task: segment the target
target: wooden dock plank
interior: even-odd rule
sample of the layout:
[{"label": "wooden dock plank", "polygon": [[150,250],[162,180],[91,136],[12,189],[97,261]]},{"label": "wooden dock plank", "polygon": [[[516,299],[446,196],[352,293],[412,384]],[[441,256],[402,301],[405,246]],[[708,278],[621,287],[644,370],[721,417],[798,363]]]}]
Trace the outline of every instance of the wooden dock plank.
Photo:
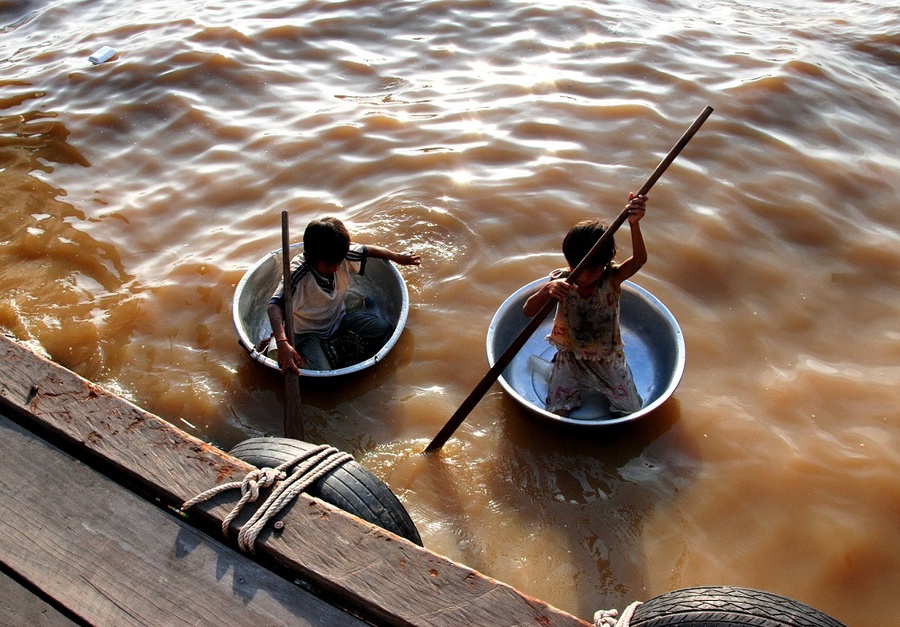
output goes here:
[{"label": "wooden dock plank", "polygon": [[0,538],[0,558],[5,568],[86,623],[99,626],[182,624],[300,625],[322,627],[361,627],[364,623],[334,607],[225,546],[136,495],[0,415]]},{"label": "wooden dock plank", "polygon": [[[286,525],[281,533],[262,532],[256,546],[258,560],[284,569],[326,591],[368,619],[390,625],[455,626],[462,625],[520,626],[525,625],[586,627],[588,623],[473,570],[420,547],[304,494],[279,517]],[[221,482],[240,480],[251,467],[166,422],[39,356],[15,342],[0,336],[0,403],[34,429],[45,429],[88,454],[103,460],[114,472],[167,504],[176,505]],[[202,523],[220,523],[240,496],[232,491],[197,507],[190,514]]]},{"label": "wooden dock plank", "polygon": [[77,623],[72,621],[55,608],[13,579],[0,571],[0,625],[7,627],[76,627]]}]

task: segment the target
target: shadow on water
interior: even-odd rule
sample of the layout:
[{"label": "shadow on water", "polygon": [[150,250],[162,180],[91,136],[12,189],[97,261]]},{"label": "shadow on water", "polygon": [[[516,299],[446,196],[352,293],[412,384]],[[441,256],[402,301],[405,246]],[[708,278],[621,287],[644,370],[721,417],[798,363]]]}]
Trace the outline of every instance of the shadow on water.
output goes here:
[{"label": "shadow on water", "polygon": [[[698,456],[677,428],[683,411],[676,396],[636,423],[587,428],[547,422],[528,412],[502,391],[488,395],[464,428],[438,452],[411,456],[415,470],[404,477],[419,495],[417,506],[430,508],[425,517],[437,527],[425,530],[426,547],[433,538],[449,544],[435,548],[490,576],[494,563],[517,564],[503,580],[525,592],[541,587],[543,600],[581,616],[591,616],[596,609],[622,607],[635,600],[645,600],[649,565],[643,550],[642,534],[645,522],[692,482]],[[472,437],[487,437],[495,441],[495,453],[487,458],[471,459]],[[495,531],[487,536],[484,523]]]},{"label": "shadow on water", "polygon": [[[422,507],[431,527],[422,530],[427,545],[491,576],[496,564],[508,564],[504,581],[525,592],[541,588],[544,601],[581,616],[591,616],[596,609],[620,607],[645,597],[648,564],[643,551],[642,535],[645,521],[674,498],[678,491],[690,483],[697,457],[680,435],[681,405],[675,396],[639,422],[602,428],[583,428],[546,422],[526,411],[502,391],[488,395],[464,428],[438,452],[411,456],[401,484],[417,493],[413,507]],[[471,442],[472,437],[493,439],[496,452],[488,457],[471,458],[471,451],[485,444]]]},{"label": "shadow on water", "polygon": [[538,516],[533,523],[557,545],[567,561],[547,565],[561,576],[560,590],[550,600],[580,615],[590,616],[598,608],[623,607],[634,600],[644,600],[649,565],[643,550],[642,535],[645,521],[691,483],[698,456],[679,434],[680,402],[674,397],[636,423],[586,428],[544,421],[522,409],[515,401],[504,394],[502,432],[498,445],[498,464],[503,469],[491,476],[495,483],[488,488],[507,499],[503,509],[521,517]]},{"label": "shadow on water", "polygon": [[[387,414],[389,405],[400,393],[396,382],[397,362],[406,351],[395,348],[384,361],[361,371],[336,377],[300,377],[300,390],[306,442],[325,443],[355,455],[377,443],[393,440],[400,436],[395,431],[396,424]],[[232,431],[221,425],[223,429],[214,436],[227,448],[248,437],[282,436],[285,397],[284,380],[279,372],[255,362],[244,353],[237,368],[237,383],[232,404]],[[401,348],[405,343],[405,335],[398,344]]]}]

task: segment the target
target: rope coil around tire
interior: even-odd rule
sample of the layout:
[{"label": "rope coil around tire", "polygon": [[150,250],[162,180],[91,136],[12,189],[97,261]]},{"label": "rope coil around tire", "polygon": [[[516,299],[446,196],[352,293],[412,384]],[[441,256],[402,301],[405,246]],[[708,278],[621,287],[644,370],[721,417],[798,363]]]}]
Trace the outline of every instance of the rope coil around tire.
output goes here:
[{"label": "rope coil around tire", "polygon": [[[256,501],[259,497],[260,491],[277,483],[270,495],[238,532],[238,545],[241,550],[254,554],[254,544],[258,535],[268,521],[279,512],[303,490],[332,470],[352,460],[352,456],[327,445],[321,445],[312,448],[300,455],[274,468],[254,469],[247,474],[242,481],[225,483],[207,490],[187,501],[181,507],[182,512],[227,490],[240,488],[242,494],[241,498],[222,523],[222,533],[227,538],[230,524],[238,515],[246,503]],[[287,476],[287,470],[296,465],[295,469],[291,475]]]},{"label": "rope coil around tire", "polygon": [[637,600],[624,609],[620,618],[616,609],[606,610],[600,610],[594,613],[594,627],[628,627],[636,609],[643,603]]}]

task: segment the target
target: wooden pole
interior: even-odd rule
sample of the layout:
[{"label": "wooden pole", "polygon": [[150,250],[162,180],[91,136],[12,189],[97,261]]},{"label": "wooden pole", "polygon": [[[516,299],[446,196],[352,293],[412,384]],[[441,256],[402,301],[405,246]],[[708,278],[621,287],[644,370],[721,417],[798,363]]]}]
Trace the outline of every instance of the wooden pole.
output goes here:
[{"label": "wooden pole", "polygon": [[[555,301],[551,299],[529,322],[525,328],[498,359],[436,436],[425,449],[426,454],[442,447],[499,377],[515,356],[542,323],[556,305]],[[645,196],[687,144],[713,111],[712,107],[707,106],[659,164],[637,194]],[[574,283],[585,267],[589,267],[592,260],[628,217],[628,209],[622,211],[567,278],[569,283]]]},{"label": "wooden pole", "polygon": [[[304,439],[304,431],[302,419],[302,407],[299,384],[299,375],[292,368],[288,368],[285,373],[285,400],[284,423],[284,436],[289,438]],[[284,292],[283,299],[283,314],[285,333],[289,344],[293,349],[295,341],[293,319],[293,300],[290,265],[291,260],[288,213],[285,209],[282,213],[282,251]]]}]

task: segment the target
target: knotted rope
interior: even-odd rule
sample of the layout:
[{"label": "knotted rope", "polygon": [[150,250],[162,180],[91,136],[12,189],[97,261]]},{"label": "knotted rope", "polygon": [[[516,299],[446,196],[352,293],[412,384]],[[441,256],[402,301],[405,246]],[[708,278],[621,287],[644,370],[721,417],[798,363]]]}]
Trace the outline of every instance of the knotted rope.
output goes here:
[{"label": "knotted rope", "polygon": [[594,627],[630,627],[630,622],[637,607],[641,605],[641,601],[636,601],[629,605],[622,613],[621,617],[619,617],[617,621],[618,611],[614,609],[608,610],[600,610],[595,613],[594,618]]},{"label": "knotted rope", "polygon": [[[225,491],[240,487],[242,494],[241,498],[222,523],[222,533],[227,538],[230,524],[238,515],[245,504],[257,501],[261,489],[267,488],[278,482],[271,494],[239,531],[238,538],[238,547],[247,552],[254,553],[254,545],[256,538],[267,522],[311,484],[332,470],[353,459],[352,456],[327,445],[319,445],[274,468],[253,469],[239,482],[232,482],[213,487],[185,502],[181,508],[182,512]],[[295,469],[291,475],[287,476],[287,470],[296,464]]]}]

